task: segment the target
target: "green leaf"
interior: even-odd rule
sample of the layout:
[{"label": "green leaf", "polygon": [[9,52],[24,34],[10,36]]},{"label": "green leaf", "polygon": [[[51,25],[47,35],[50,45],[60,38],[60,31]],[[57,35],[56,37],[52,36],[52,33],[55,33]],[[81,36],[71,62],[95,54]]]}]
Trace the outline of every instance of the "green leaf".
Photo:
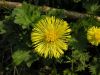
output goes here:
[{"label": "green leaf", "polygon": [[51,16],[55,16],[59,18],[66,18],[64,15],[64,10],[62,9],[55,9],[57,10],[53,9],[50,9],[47,13],[46,15]]},{"label": "green leaf", "polygon": [[2,21],[0,21],[0,34],[2,34],[6,33],[6,30],[4,25]]},{"label": "green leaf", "polygon": [[51,72],[51,75],[59,75],[57,73],[57,69],[55,68],[53,68]]},{"label": "green leaf", "polygon": [[90,72],[92,75],[96,75],[96,67],[91,65],[89,68]]},{"label": "green leaf", "polygon": [[99,12],[100,6],[98,2],[95,2],[95,0],[93,1],[87,1],[83,3],[83,7],[86,9],[88,14],[93,14],[91,15],[95,14],[94,15]]},{"label": "green leaf", "polygon": [[13,62],[15,65],[19,65],[24,61],[25,61],[29,60],[31,56],[30,57],[29,51],[18,50],[14,52],[12,56],[13,60]]},{"label": "green leaf", "polygon": [[100,75],[100,58],[94,57],[92,62],[91,62],[89,66],[89,70],[91,74],[92,75]]},{"label": "green leaf", "polygon": [[76,50],[75,49],[72,53],[73,60],[72,58],[73,61],[76,65],[75,69],[76,67],[76,71],[80,71],[85,70],[86,67],[88,67],[88,65],[89,64],[85,63],[89,61],[89,57],[90,57],[88,54],[88,53],[82,51]]},{"label": "green leaf", "polygon": [[66,68],[63,72],[63,75],[77,75],[77,74],[72,72],[71,70],[67,69]]},{"label": "green leaf", "polygon": [[40,59],[39,58],[37,55],[37,54],[32,53],[31,57],[29,57],[31,58],[25,61],[27,66],[30,67],[31,67],[32,63]]},{"label": "green leaf", "polygon": [[32,67],[31,66],[33,62],[33,60],[29,60],[31,61],[27,61],[26,63],[28,67]]},{"label": "green leaf", "polygon": [[22,7],[15,8],[13,12],[12,13],[13,16],[15,16],[15,18],[14,22],[17,24],[21,25],[23,29],[29,28],[30,24],[31,26],[33,22],[34,24],[40,17],[40,12],[38,7],[34,6],[31,5],[24,2],[22,6]]}]

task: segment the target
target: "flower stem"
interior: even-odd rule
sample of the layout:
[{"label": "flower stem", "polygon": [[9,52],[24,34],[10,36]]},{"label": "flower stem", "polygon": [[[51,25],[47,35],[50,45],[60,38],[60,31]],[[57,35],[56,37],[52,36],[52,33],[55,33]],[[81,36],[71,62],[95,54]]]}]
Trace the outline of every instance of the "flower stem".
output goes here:
[{"label": "flower stem", "polygon": [[73,75],[74,71],[73,59],[72,60],[71,66],[73,67],[71,67],[72,73],[72,75]]}]

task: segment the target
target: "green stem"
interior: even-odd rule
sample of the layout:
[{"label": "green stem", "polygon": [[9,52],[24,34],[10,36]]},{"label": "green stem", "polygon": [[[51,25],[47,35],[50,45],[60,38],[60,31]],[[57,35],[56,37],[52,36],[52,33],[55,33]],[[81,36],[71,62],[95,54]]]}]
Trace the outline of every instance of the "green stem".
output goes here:
[{"label": "green stem", "polygon": [[72,75],[74,75],[74,67],[73,56],[73,49],[72,51],[72,58],[71,65]]},{"label": "green stem", "polygon": [[72,68],[71,66],[72,74],[73,75],[74,69],[73,65],[74,67],[73,62],[73,58],[72,60],[72,64],[71,62]]}]

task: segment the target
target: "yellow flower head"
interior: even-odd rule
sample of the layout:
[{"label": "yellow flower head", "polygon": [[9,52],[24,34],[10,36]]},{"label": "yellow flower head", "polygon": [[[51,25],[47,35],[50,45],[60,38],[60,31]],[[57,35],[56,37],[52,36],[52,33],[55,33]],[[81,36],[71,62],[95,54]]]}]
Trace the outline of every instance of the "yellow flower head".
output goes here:
[{"label": "yellow flower head", "polygon": [[87,32],[87,38],[89,42],[93,45],[98,46],[98,45],[100,42],[100,28],[94,26],[90,28],[89,28]]},{"label": "yellow flower head", "polygon": [[59,19],[56,19],[56,18],[52,16],[53,17],[47,17],[43,19],[40,20],[35,26],[32,31],[31,35],[31,39],[33,43],[34,46],[35,44],[35,51],[40,55],[46,57],[44,58],[48,57],[53,58],[51,57],[58,58],[62,55],[64,54],[64,50],[67,50],[68,48],[68,43],[67,43],[70,37],[71,37],[70,35],[71,29],[69,27],[67,22],[63,20]]}]

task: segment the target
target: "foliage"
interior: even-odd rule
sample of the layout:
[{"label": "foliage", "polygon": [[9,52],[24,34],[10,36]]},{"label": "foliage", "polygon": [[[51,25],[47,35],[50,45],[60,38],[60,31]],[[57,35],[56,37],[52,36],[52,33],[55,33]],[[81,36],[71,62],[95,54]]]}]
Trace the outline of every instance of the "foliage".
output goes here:
[{"label": "foliage", "polygon": [[[68,18],[64,16],[64,12],[63,9],[58,9],[57,11],[53,10],[49,10],[48,12],[42,12],[42,11],[39,6],[33,6],[32,4],[26,3],[24,2],[22,6],[23,7],[18,7],[13,10],[11,15],[5,15],[5,17],[4,19],[0,21],[0,53],[1,51],[0,60],[0,68],[2,68],[1,64],[6,66],[3,66],[4,70],[4,72],[10,72],[10,75],[11,75],[13,71],[14,73],[19,71],[20,75],[21,73],[21,71],[23,71],[23,75],[25,71],[31,73],[32,70],[33,74],[42,75],[82,75],[82,73],[89,73],[92,75],[100,75],[100,44],[98,44],[98,46],[93,45],[88,41],[87,36],[87,30],[91,27],[95,26],[100,27],[100,21],[98,21],[95,17],[100,7],[97,2],[95,3],[91,3],[92,2],[88,0],[71,0],[71,1],[76,3],[77,4],[83,2],[82,4],[89,16],[83,18],[75,19],[75,21],[71,20]],[[61,49],[65,49],[62,55],[58,58],[53,58],[55,57],[49,58],[45,58],[41,56],[38,55],[36,51],[35,53],[35,48],[38,47],[36,43],[37,39],[34,42],[33,40],[34,44],[32,44],[31,35],[32,32],[35,28],[37,23],[40,23],[37,25],[43,24],[46,23],[46,25],[41,25],[47,27],[48,26],[47,28],[53,28],[50,24],[54,22],[55,29],[57,29],[56,27],[60,27],[59,29],[59,33],[64,30],[64,27],[62,27],[63,25],[61,27],[59,26],[62,20],[58,22],[58,20],[51,21],[49,26],[46,22],[48,21],[44,19],[45,16],[49,16],[49,17],[53,16],[56,18],[61,18],[65,20],[67,22],[68,19],[68,23],[72,31],[71,32],[71,36],[70,40],[64,41],[65,40],[64,36],[60,37],[60,38],[64,40],[62,41],[68,44],[68,48],[63,48]],[[53,38],[54,40],[55,35],[50,33],[48,35],[50,34],[50,38]],[[60,44],[58,43],[56,43],[60,45],[59,47],[64,47],[60,41]],[[85,6],[84,7],[85,4],[84,3],[86,2],[89,1],[90,3]],[[36,35],[35,33],[32,37],[36,38],[38,36],[34,36]],[[41,27],[42,32],[45,28]],[[13,68],[17,66],[17,70]],[[44,21],[43,23],[41,21],[42,18]],[[40,37],[40,42],[43,42]],[[47,52],[44,50],[48,47],[46,47],[43,51]],[[66,28],[65,27],[67,33],[67,26]],[[49,43],[50,42],[52,41],[49,39]],[[70,34],[66,34],[67,35],[66,37]],[[43,53],[42,50],[40,53]],[[22,70],[22,69],[24,66],[24,69]],[[55,23],[57,23],[57,26],[56,25]],[[65,32],[64,33],[63,35],[65,35]],[[57,55],[56,53],[53,54]],[[38,33],[41,34],[41,32]],[[41,50],[41,48],[38,49]],[[50,31],[53,32],[52,30]],[[51,50],[51,45],[50,48]],[[51,53],[52,55],[52,50]],[[0,73],[1,75],[1,71]]]},{"label": "foliage", "polygon": [[76,74],[67,69],[63,71],[63,75],[76,75]]},{"label": "foliage", "polygon": [[62,9],[57,9],[56,11],[54,10],[49,10],[46,15],[51,16],[55,16],[59,18],[66,18],[64,15],[64,10]]},{"label": "foliage", "polygon": [[88,3],[83,3],[83,4],[86,9],[88,14],[95,14],[99,12],[100,6],[98,3],[86,2]]},{"label": "foliage", "polygon": [[92,62],[90,63],[89,68],[92,75],[100,75],[100,68],[99,70],[100,64],[99,65],[100,61],[100,58],[94,57]]},{"label": "foliage", "polygon": [[17,65],[21,64],[24,60],[25,61],[29,60],[30,57],[29,52],[20,50],[17,50],[17,51],[13,53],[12,58],[14,59],[13,62]]},{"label": "foliage", "polygon": [[23,62],[27,62],[26,63],[29,68],[33,62],[38,60],[38,59],[34,54],[34,59],[31,54],[30,56],[30,51],[20,50],[18,50],[12,54],[13,62],[15,65],[19,65]]},{"label": "foliage", "polygon": [[84,69],[88,66],[86,62],[90,61],[89,60],[89,56],[88,53],[76,50],[74,52],[73,50],[73,53],[72,57],[73,55],[72,61],[73,59],[73,64],[74,62],[76,66],[77,65],[75,70],[78,71],[86,70]]},{"label": "foliage", "polygon": [[0,22],[0,34],[2,34],[6,33],[5,27],[3,23],[2,22],[1,20]]},{"label": "foliage", "polygon": [[14,22],[17,24],[21,25],[23,29],[28,28],[29,28],[30,24],[31,26],[33,22],[34,23],[39,19],[41,14],[39,10],[36,6],[33,6],[29,4],[23,3],[23,6],[18,8],[15,8],[12,14],[16,17],[15,18]]}]

